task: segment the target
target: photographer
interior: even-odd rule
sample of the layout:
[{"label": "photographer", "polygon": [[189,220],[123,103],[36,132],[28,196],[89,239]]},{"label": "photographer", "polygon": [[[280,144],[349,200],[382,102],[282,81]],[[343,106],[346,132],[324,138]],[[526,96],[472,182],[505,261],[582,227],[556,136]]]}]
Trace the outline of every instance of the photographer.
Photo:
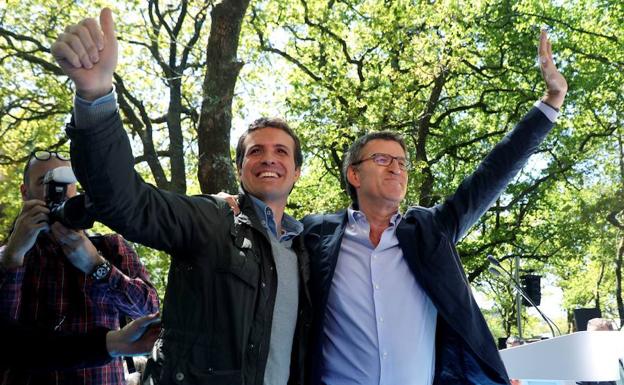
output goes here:
[{"label": "photographer", "polygon": [[[81,230],[73,230],[50,218],[50,205],[46,203],[44,178],[49,171],[70,166],[68,154],[52,151],[37,151],[32,153],[25,165],[23,183],[20,187],[23,202],[23,206],[6,245],[0,249],[0,317],[14,319],[25,325],[35,325],[50,330],[67,332],[86,333],[96,328],[118,329],[120,316],[138,317],[158,312],[158,297],[156,291],[149,281],[147,272],[130,246],[118,235],[89,237]],[[119,384],[124,383],[122,359],[115,359],[109,364],[96,368],[36,375],[14,368],[4,372],[5,384],[48,384],[52,383]],[[68,183],[64,187],[65,195],[68,199],[76,194],[76,183]]]}]

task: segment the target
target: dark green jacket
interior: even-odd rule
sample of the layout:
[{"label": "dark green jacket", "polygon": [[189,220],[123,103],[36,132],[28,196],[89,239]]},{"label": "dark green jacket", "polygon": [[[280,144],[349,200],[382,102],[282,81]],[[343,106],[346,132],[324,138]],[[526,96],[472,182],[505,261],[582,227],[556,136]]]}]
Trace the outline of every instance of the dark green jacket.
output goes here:
[{"label": "dark green jacket", "polygon": [[[97,219],[128,239],[170,253],[171,259],[163,316],[164,331],[156,349],[156,360],[150,362],[148,370],[157,384],[234,384],[262,385],[269,348],[272,317],[277,285],[277,278],[269,239],[255,212],[251,199],[243,194],[240,198],[241,214],[235,217],[227,204],[223,200],[210,196],[187,196],[158,189],[144,182],[133,168],[134,161],[128,139],[119,117],[117,113],[105,122],[88,130],[75,129],[70,122],[66,130],[71,139],[72,164],[77,177],[86,191],[88,211]],[[293,247],[298,256],[301,287],[299,314],[293,345],[290,384],[303,382],[303,365],[311,314],[311,307],[307,287],[309,279],[309,263],[300,239],[296,238]]]}]

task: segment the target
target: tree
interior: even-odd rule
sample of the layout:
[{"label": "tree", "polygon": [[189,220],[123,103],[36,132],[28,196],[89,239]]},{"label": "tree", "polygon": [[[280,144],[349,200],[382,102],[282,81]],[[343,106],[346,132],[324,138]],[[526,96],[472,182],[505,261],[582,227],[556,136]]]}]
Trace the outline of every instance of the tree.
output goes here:
[{"label": "tree", "polygon": [[[235,181],[229,147],[233,92],[242,63],[236,58],[243,17],[249,4],[249,0],[228,0],[217,3],[185,1],[175,4],[152,0],[143,7],[132,3],[117,8],[117,14],[140,14],[143,18],[118,23],[120,38],[126,45],[119,70],[114,76],[119,105],[130,133],[140,141],[143,151],[135,157],[138,164],[145,162],[157,187],[184,193],[187,189],[187,149],[197,140],[199,165],[198,176],[203,193],[234,189]],[[63,26],[81,19],[75,7],[63,5],[44,7],[33,1],[25,7],[10,7],[11,13],[5,10],[0,17],[3,21],[0,36],[2,47],[3,78],[10,79],[9,72],[31,70],[36,77],[24,82],[17,79],[3,87],[4,132],[27,130],[23,127],[34,122],[61,127],[60,123],[69,112],[72,98],[60,71],[49,55],[49,45]],[[42,143],[52,144],[37,133],[32,134],[30,148]],[[26,156],[16,158],[5,156],[4,164],[21,163]],[[203,72],[204,81],[201,88],[192,80]],[[61,140],[52,147],[62,146],[66,140],[56,129],[57,135]],[[27,14],[38,20],[33,31]],[[211,16],[209,34],[205,27],[208,12]],[[205,49],[197,44],[207,39]]]},{"label": "tree", "polygon": [[[225,0],[220,2],[183,0],[177,3],[155,0],[145,2],[118,3],[114,10],[117,15],[130,15],[134,17],[118,18],[118,33],[122,42],[121,63],[114,77],[118,102],[126,128],[136,141],[135,161],[144,176],[161,188],[181,193],[188,192],[187,175],[196,167],[201,192],[235,191],[236,181],[229,147],[233,93],[242,63],[236,58],[242,23],[250,0]],[[0,89],[0,124],[3,140],[0,150],[0,164],[5,165],[2,202],[7,209],[2,218],[6,230],[19,207],[20,168],[26,160],[29,151],[38,148],[58,149],[68,146],[62,124],[70,112],[73,98],[68,82],[49,54],[49,46],[64,27],[85,17],[97,15],[100,4],[84,10],[76,7],[74,2],[48,3],[37,1],[22,3],[10,0],[8,6],[0,11],[0,76],[3,80]],[[202,76],[204,80],[201,86],[193,80]]]},{"label": "tree", "polygon": [[[539,25],[552,25],[551,35],[559,64],[569,81],[571,91],[559,122],[529,167],[525,170],[460,244],[460,252],[470,281],[487,288],[487,255],[492,254],[506,260],[519,256],[528,269],[562,272],[552,266],[561,266],[595,243],[581,231],[591,223],[571,223],[570,209],[580,209],[577,202],[564,203],[556,197],[572,197],[587,184],[584,175],[588,158],[603,151],[614,129],[605,119],[621,109],[622,59],[622,5],[609,2],[584,1],[563,4],[556,2],[462,2],[458,3],[313,0],[289,2],[256,3],[252,8],[251,22],[257,36],[259,49],[293,69],[288,75],[292,90],[287,100],[289,114],[297,119],[306,152],[326,169],[322,180],[310,181],[319,189],[340,184],[340,167],[344,151],[353,139],[367,132],[384,129],[399,131],[408,139],[410,156],[417,167],[411,172],[407,203],[431,206],[453,191],[462,179],[472,171],[488,151],[541,95],[543,84],[535,65],[535,43]],[[500,301],[507,306],[501,313],[508,320],[513,301]],[[309,197],[306,204],[314,209],[314,197]]]}]

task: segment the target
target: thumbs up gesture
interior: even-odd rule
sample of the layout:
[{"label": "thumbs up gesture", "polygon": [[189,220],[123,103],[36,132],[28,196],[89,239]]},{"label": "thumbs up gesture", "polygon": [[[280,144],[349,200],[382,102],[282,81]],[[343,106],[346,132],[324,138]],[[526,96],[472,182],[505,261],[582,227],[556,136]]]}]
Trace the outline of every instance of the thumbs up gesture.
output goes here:
[{"label": "thumbs up gesture", "polygon": [[94,100],[109,93],[112,89],[113,75],[116,67],[118,55],[118,45],[115,33],[114,23],[111,10],[105,7],[100,14],[99,23],[93,18],[87,18],[76,24],[66,27],[51,47],[51,53],[64,72],[74,82],[77,94],[87,100]]}]

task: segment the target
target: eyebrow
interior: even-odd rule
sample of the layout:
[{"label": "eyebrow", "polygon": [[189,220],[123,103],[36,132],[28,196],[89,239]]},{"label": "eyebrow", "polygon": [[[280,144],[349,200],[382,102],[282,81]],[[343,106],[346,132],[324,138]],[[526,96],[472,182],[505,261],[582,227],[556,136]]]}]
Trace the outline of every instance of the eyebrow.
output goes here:
[{"label": "eyebrow", "polygon": [[374,155],[387,155],[395,158],[408,160],[406,159],[408,159],[406,155],[400,156],[402,155],[393,155],[388,153],[378,152],[374,152],[369,154],[365,157],[371,157]]},{"label": "eyebrow", "polygon": [[255,144],[249,147],[248,146],[248,150],[259,147],[261,148],[270,147],[277,148],[281,148],[289,150],[291,149],[286,145],[279,143],[278,144],[272,145],[259,144]]}]

